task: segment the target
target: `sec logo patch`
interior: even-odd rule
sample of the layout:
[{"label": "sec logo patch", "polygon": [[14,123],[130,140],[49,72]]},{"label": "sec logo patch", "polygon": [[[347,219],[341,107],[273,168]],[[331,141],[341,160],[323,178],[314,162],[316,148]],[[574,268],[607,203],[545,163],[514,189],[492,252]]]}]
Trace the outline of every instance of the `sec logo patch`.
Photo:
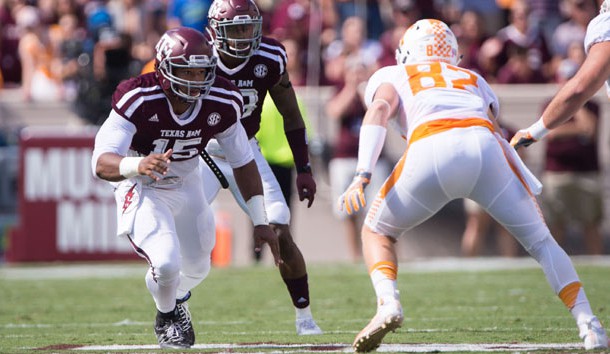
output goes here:
[{"label": "sec logo patch", "polygon": [[217,125],[220,121],[221,119],[221,115],[215,111],[208,116],[207,121],[208,125],[213,126]]},{"label": "sec logo patch", "polygon": [[258,78],[264,78],[267,74],[268,73],[268,69],[266,65],[264,64],[259,64],[254,67],[254,75]]}]

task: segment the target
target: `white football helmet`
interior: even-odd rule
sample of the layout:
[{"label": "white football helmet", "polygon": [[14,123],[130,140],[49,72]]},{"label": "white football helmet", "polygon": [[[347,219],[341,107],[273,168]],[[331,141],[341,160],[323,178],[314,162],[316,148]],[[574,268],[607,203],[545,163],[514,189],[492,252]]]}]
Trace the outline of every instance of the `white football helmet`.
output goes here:
[{"label": "white football helmet", "polygon": [[600,7],[600,14],[605,13],[609,11],[610,11],[610,3],[609,5],[608,0],[604,0]]},{"label": "white football helmet", "polygon": [[405,32],[399,43],[396,53],[396,60],[399,65],[408,64],[418,62],[428,62],[441,61],[453,65],[457,65],[460,59],[457,40],[450,28],[442,21],[434,19],[424,19],[418,21],[408,28]]}]

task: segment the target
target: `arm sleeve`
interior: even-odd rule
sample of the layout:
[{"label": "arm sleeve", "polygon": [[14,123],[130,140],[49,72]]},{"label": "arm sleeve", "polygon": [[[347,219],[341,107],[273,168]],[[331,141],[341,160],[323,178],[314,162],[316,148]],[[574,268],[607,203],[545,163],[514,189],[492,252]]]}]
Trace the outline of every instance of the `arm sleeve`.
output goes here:
[{"label": "arm sleeve", "polygon": [[96,135],[94,149],[91,162],[94,175],[99,156],[105,153],[109,152],[124,156],[126,156],[130,146],[133,137],[136,132],[136,128],[134,124],[125,119],[116,112],[112,110],[109,116],[102,125]]},{"label": "arm sleeve", "polygon": [[220,146],[224,152],[227,160],[232,168],[237,168],[243,166],[252,160],[254,156],[247,137],[245,130],[241,124],[242,123],[237,122],[224,131],[217,134],[215,136]]}]

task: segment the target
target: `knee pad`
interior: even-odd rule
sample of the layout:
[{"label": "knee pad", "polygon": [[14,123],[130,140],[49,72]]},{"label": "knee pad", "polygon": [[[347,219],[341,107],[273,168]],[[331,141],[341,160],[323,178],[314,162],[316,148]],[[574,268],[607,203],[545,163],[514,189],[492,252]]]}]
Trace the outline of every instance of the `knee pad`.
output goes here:
[{"label": "knee pad", "polygon": [[179,280],[180,268],[180,264],[176,263],[166,262],[161,264],[157,265],[151,269],[151,274],[153,278],[159,285],[164,286],[170,286],[175,283]]}]

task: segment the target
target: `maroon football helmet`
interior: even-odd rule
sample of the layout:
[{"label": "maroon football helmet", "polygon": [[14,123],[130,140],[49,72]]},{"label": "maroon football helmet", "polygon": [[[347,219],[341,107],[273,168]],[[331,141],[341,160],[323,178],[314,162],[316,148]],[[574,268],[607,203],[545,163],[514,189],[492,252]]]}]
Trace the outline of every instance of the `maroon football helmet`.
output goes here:
[{"label": "maroon football helmet", "polygon": [[212,33],[214,44],[219,51],[236,58],[248,58],[258,49],[261,41],[262,33],[262,18],[259,10],[253,0],[215,0],[211,6],[208,15],[208,20]]},{"label": "maroon football helmet", "polygon": [[[215,79],[215,73],[217,58],[213,56],[213,52],[203,33],[189,27],[178,27],[165,32],[158,42],[155,48],[156,52],[155,69],[163,91],[170,92],[190,102],[202,99],[207,95]],[[201,78],[195,77],[180,77],[176,76],[176,70],[181,68],[198,69],[206,69],[205,77]]]}]

